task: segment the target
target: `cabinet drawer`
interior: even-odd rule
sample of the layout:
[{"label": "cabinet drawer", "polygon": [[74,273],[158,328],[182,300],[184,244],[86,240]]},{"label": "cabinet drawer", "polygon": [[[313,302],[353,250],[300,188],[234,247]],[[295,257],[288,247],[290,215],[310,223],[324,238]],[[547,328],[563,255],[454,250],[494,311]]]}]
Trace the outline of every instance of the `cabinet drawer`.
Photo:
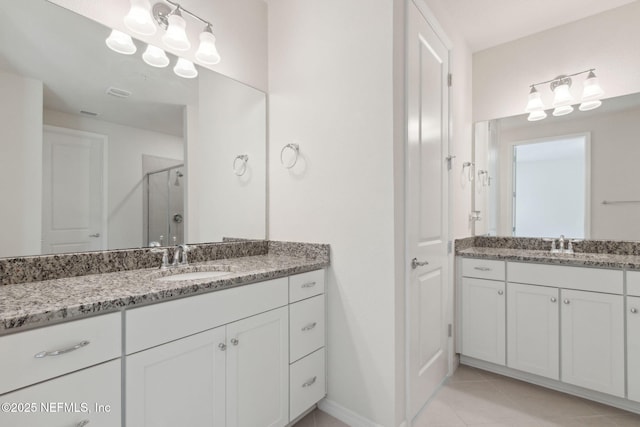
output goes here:
[{"label": "cabinet drawer", "polygon": [[325,337],[325,295],[321,295],[290,305],[290,362],[293,362],[318,349],[324,347]]},{"label": "cabinet drawer", "polygon": [[290,421],[296,418],[324,397],[326,393],[325,370],[325,351],[324,348],[315,352],[291,365],[290,370]]},{"label": "cabinet drawer", "polygon": [[[4,349],[0,369],[0,394],[38,382],[119,357],[121,353],[121,314],[119,312],[70,322],[6,336],[0,337],[0,348]],[[51,353],[59,351],[57,355]]]},{"label": "cabinet drawer", "polygon": [[505,280],[505,261],[466,258],[462,258],[462,276],[469,277],[494,280]]},{"label": "cabinet drawer", "polygon": [[294,302],[324,293],[325,283],[324,274],[324,270],[318,270],[291,276],[289,278],[289,302]]},{"label": "cabinet drawer", "polygon": [[627,271],[626,276],[627,274],[627,295],[634,296],[640,296],[640,272],[636,271]]},{"label": "cabinet drawer", "polygon": [[125,311],[127,324],[126,347],[126,355],[206,330],[279,307],[287,305],[288,297],[288,282],[286,277],[250,285],[246,285],[134,309]]},{"label": "cabinet drawer", "polygon": [[570,289],[616,294],[623,294],[623,272],[620,270],[608,270],[604,269],[536,264],[509,262],[507,264],[507,273],[509,282],[532,284]]},{"label": "cabinet drawer", "polygon": [[87,427],[112,427],[121,425],[121,363],[119,359],[86,369],[19,390],[2,396],[2,402],[12,404],[36,404],[35,411],[18,413],[4,412],[0,413],[0,422],[1,426],[23,427],[46,426],[74,426],[87,425]]}]

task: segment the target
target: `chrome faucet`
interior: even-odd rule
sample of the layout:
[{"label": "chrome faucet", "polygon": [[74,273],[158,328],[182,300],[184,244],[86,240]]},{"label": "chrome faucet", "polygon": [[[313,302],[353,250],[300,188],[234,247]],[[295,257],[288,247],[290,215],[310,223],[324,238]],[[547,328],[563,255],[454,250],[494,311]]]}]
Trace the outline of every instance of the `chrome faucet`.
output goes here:
[{"label": "chrome faucet", "polygon": [[180,244],[175,247],[173,259],[172,266],[176,267],[179,266],[184,266],[188,265],[188,258],[187,254],[190,249],[186,244]]},{"label": "chrome faucet", "polygon": [[558,248],[560,253],[564,253],[565,251],[565,239],[564,235],[561,235],[559,239],[559,248]]}]

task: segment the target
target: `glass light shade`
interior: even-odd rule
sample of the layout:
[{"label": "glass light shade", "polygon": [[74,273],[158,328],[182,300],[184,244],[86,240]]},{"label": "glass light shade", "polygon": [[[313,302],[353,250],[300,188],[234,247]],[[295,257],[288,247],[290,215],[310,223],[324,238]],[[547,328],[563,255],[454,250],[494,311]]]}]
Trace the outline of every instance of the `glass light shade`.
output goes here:
[{"label": "glass light shade", "polygon": [[570,114],[574,110],[573,106],[569,105],[564,105],[566,106],[560,106],[555,108],[552,114],[557,117],[558,116],[562,116],[568,114]]},{"label": "glass light shade", "polygon": [[144,62],[151,66],[159,68],[163,68],[169,65],[170,61],[165,52],[161,49],[157,47],[152,45],[148,45],[145,51],[142,56]]},{"label": "glass light shade", "polygon": [[594,100],[590,101],[585,101],[580,104],[579,109],[581,111],[587,111],[595,109],[602,105],[602,102],[599,100]]},{"label": "glass light shade", "polygon": [[130,30],[135,33],[143,35],[151,35],[155,34],[157,30],[150,12],[151,7],[148,0],[130,0],[131,7],[128,13],[124,18],[124,25]]},{"label": "glass light shade", "polygon": [[528,119],[528,121],[536,121],[544,119],[547,117],[547,113],[543,110],[536,110],[538,111],[533,111],[529,114]]},{"label": "glass light shade", "polygon": [[190,61],[183,58],[178,58],[176,65],[173,70],[174,70],[175,74],[181,77],[191,79],[189,78],[194,78],[198,76],[198,73],[193,63]]},{"label": "glass light shade", "polygon": [[532,113],[530,112],[544,110],[544,105],[541,99],[540,93],[533,87],[529,95],[528,102],[526,107],[525,112]]},{"label": "glass light shade", "polygon": [[131,37],[126,34],[114,29],[106,40],[106,45],[115,52],[127,55],[131,55],[135,53],[137,49]]},{"label": "glass light shade", "polygon": [[569,90],[569,84],[562,84],[557,86],[554,90],[554,97],[553,106],[554,108],[559,107],[567,106],[573,103],[574,99]]},{"label": "glass light shade", "polygon": [[195,56],[197,60],[205,64],[215,65],[219,63],[221,59],[216,47],[215,43],[216,39],[214,35],[207,29],[200,34],[200,44]]},{"label": "glass light shade", "polygon": [[604,92],[598,83],[598,80],[593,73],[590,73],[588,78],[584,82],[583,92],[582,97],[582,101],[590,101],[600,99],[604,94]]},{"label": "glass light shade", "polygon": [[168,27],[166,33],[162,38],[162,41],[169,47],[179,51],[185,51],[190,49],[191,45],[187,37],[185,27],[186,29],[186,21],[179,15],[173,14],[168,17]]}]

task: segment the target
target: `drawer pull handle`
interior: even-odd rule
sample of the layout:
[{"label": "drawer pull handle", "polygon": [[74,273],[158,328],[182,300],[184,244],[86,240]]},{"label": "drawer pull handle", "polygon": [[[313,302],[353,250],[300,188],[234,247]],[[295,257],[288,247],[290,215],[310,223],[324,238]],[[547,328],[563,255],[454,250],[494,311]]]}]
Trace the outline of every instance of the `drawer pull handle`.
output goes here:
[{"label": "drawer pull handle", "polygon": [[477,267],[477,266],[473,268],[476,270],[486,272],[490,271],[493,269],[486,267]]},{"label": "drawer pull handle", "polygon": [[314,376],[314,377],[310,379],[306,382],[302,384],[303,389],[304,388],[312,386],[316,381],[317,380],[317,376]]},{"label": "drawer pull handle", "polygon": [[71,347],[64,349],[52,351],[48,352],[49,351],[43,351],[38,353],[33,356],[36,358],[43,358],[49,356],[56,356],[71,352],[77,350],[90,344],[90,341],[85,340]]},{"label": "drawer pull handle", "polygon": [[638,313],[638,309],[636,308],[632,308],[631,307],[630,312],[634,314]]},{"label": "drawer pull handle", "polygon": [[310,288],[315,286],[316,284],[315,280],[314,282],[308,282],[301,285],[301,288]]},{"label": "drawer pull handle", "polygon": [[314,322],[302,327],[301,331],[306,332],[304,331],[309,331],[315,328],[317,324],[317,322]]},{"label": "drawer pull handle", "polygon": [[83,427],[89,424],[90,422],[91,421],[86,419],[81,421],[75,426],[78,427]]}]

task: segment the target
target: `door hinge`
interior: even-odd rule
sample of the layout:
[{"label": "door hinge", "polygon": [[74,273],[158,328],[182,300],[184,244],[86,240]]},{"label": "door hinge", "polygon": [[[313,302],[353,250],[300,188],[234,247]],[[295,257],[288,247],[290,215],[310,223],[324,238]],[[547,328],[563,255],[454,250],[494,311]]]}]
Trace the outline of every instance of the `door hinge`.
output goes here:
[{"label": "door hinge", "polygon": [[447,242],[447,253],[450,254],[452,253],[453,247],[453,243],[451,240]]},{"label": "door hinge", "polygon": [[452,169],[452,162],[455,157],[457,157],[454,155],[449,155],[445,158],[447,162],[447,169],[450,170]]},{"label": "door hinge", "polygon": [[448,337],[452,337],[452,324],[448,324]]},{"label": "door hinge", "polygon": [[448,73],[448,79],[447,77],[448,85],[450,88],[452,85],[452,74],[450,73]]}]

